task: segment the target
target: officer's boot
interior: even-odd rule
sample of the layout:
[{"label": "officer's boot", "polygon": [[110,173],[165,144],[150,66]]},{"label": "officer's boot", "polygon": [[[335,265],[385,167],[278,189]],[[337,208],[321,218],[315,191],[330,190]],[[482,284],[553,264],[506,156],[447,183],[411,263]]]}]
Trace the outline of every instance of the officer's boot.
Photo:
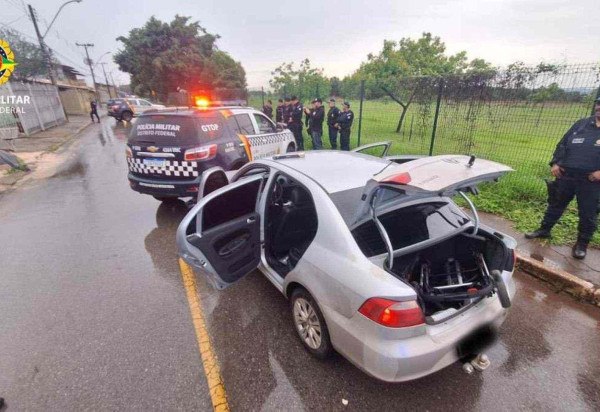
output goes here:
[{"label": "officer's boot", "polygon": [[583,259],[586,257],[587,251],[587,246],[588,246],[587,242],[582,241],[578,240],[572,249],[572,256],[577,259]]},{"label": "officer's boot", "polygon": [[551,236],[551,229],[547,229],[547,228],[542,227],[532,232],[526,233],[525,236],[527,239],[544,238],[550,238]]}]

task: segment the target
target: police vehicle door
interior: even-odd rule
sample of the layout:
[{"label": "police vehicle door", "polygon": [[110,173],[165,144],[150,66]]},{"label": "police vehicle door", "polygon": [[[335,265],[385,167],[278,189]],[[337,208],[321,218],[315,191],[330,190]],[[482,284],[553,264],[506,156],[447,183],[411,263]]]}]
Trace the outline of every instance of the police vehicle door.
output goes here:
[{"label": "police vehicle door", "polygon": [[248,136],[252,148],[253,160],[286,152],[286,147],[283,147],[286,137],[284,132],[278,132],[274,123],[264,115],[259,113],[252,113],[252,118],[254,126],[258,133],[253,136]]}]

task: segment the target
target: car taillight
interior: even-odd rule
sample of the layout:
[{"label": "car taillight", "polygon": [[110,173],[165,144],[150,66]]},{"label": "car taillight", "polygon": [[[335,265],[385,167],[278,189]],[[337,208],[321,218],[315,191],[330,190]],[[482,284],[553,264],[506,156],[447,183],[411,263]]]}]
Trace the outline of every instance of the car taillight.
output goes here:
[{"label": "car taillight", "polygon": [[213,145],[199,147],[191,149],[186,150],[184,154],[184,160],[187,161],[208,160],[214,158],[217,152],[217,144],[211,144]]},{"label": "car taillight", "polygon": [[400,302],[383,298],[376,297],[366,300],[359,309],[360,313],[377,323],[387,327],[397,328],[413,326],[423,324],[425,321],[423,313],[416,301],[404,301]]},{"label": "car taillight", "polygon": [[132,150],[127,146],[126,147],[126,157],[128,158],[132,158],[133,156]]}]

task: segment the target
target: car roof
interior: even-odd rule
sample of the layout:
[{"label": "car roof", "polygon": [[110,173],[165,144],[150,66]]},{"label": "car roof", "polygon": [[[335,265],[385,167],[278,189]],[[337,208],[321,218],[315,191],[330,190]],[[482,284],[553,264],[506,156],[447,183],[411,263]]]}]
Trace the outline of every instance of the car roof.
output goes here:
[{"label": "car roof", "polygon": [[274,156],[266,159],[285,165],[309,177],[318,183],[330,194],[359,187],[364,187],[369,179],[386,167],[397,167],[398,165],[387,160],[370,155],[352,152],[328,150],[326,151],[318,151],[298,152],[299,156]]}]

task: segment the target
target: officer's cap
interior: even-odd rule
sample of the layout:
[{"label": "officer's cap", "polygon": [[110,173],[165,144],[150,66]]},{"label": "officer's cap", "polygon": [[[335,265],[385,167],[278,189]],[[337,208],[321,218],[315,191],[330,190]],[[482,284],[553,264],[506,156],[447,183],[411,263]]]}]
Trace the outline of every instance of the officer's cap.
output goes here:
[{"label": "officer's cap", "polygon": [[292,102],[294,100],[298,100],[298,97],[294,95],[291,97]]},{"label": "officer's cap", "polygon": [[320,98],[315,98],[312,102],[313,104],[319,102],[317,103],[322,103],[322,99]]},{"label": "officer's cap", "polygon": [[350,103],[346,101],[342,103],[344,104],[343,105],[349,108],[350,107]]},{"label": "officer's cap", "polygon": [[329,102],[331,102],[335,103],[337,101],[333,98],[330,98]]},{"label": "officer's cap", "polygon": [[598,96],[595,100],[596,103],[600,103],[600,96]]}]

